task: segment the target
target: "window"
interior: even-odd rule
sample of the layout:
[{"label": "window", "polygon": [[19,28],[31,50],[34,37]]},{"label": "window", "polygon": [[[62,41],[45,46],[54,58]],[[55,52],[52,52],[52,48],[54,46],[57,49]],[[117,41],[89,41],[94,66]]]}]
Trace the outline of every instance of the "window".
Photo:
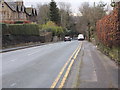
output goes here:
[{"label": "window", "polygon": [[2,7],[4,7],[4,4],[2,4]]}]

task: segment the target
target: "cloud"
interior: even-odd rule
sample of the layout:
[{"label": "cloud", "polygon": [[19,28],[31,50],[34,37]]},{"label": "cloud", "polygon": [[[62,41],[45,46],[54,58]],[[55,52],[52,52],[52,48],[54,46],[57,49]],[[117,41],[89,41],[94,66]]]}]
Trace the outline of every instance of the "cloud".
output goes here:
[{"label": "cloud", "polygon": [[[106,3],[110,3],[112,1],[110,0],[55,0],[55,3],[56,1],[58,5],[58,2],[66,2],[67,4],[67,2],[71,4],[72,11],[76,13],[77,11],[78,13],[78,9],[83,2],[89,2],[92,6],[94,1],[95,2],[97,3],[101,1],[102,1]],[[23,0],[25,5],[27,6],[31,6],[31,5],[35,6],[40,3],[42,4],[47,3],[48,3],[52,0]]]}]

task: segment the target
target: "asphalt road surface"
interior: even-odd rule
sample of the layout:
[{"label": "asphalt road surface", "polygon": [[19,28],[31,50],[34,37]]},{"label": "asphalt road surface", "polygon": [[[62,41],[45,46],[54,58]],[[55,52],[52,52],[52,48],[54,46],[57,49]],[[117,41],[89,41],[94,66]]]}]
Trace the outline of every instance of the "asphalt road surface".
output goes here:
[{"label": "asphalt road surface", "polygon": [[[79,88],[118,88],[118,71],[119,69],[117,65],[106,56],[101,53],[94,45],[86,41],[80,41],[74,40],[76,41],[61,42],[39,46],[13,51],[2,53],[2,88],[50,88],[52,84],[54,88],[54,86],[56,78],[57,77],[61,74],[61,70],[68,61],[73,53],[75,51],[75,55],[71,60],[71,61],[65,69],[62,76],[59,78],[61,78],[56,86],[57,88],[59,85],[60,81],[64,83],[64,79],[63,81],[62,78],[67,76],[66,72],[70,69],[70,74],[67,79],[64,86],[66,88],[74,88],[70,86],[73,86]],[[75,60],[73,64],[72,67],[69,67],[74,57]],[[76,49],[81,45],[80,44],[82,45],[80,51]],[[75,84],[76,82],[76,85],[72,85]],[[78,54],[76,54],[77,51]]]},{"label": "asphalt road surface", "polygon": [[[68,80],[65,86],[67,88],[120,88],[119,86],[120,86],[119,80],[120,80],[119,74],[120,70],[120,69],[116,63],[108,57],[102,53],[98,50],[97,46],[93,45],[93,44],[86,41],[83,41],[83,43],[81,51],[80,51],[75,63],[74,64],[72,70],[71,68],[71,73],[68,78]],[[117,89],[112,89],[115,90]]]},{"label": "asphalt road surface", "polygon": [[30,48],[22,49],[14,51],[8,52],[2,54],[2,88],[50,88],[50,87],[55,79],[58,75],[61,69],[67,61],[77,47],[78,47],[79,43],[78,41],[71,41],[66,42],[62,42],[51,44],[40,46]]}]

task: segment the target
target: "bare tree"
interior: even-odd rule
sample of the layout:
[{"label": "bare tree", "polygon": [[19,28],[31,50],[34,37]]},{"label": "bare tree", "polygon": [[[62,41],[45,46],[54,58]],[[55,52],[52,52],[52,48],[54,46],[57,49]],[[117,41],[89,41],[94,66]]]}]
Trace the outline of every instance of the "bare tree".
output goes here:
[{"label": "bare tree", "polygon": [[60,2],[59,3],[59,7],[60,9],[65,11],[69,13],[71,13],[71,4],[70,3]]},{"label": "bare tree", "polygon": [[95,32],[95,28],[96,22],[102,18],[102,17],[106,15],[106,10],[103,8],[107,5],[102,2],[99,2],[96,6],[96,3],[93,4],[93,6],[90,6],[88,2],[84,2],[79,9],[79,10],[82,15],[83,16],[78,19],[80,20],[77,24],[77,29],[79,32],[83,32],[83,29],[87,36],[88,32],[86,31],[89,31],[89,35],[90,33],[92,37]]},{"label": "bare tree", "polygon": [[45,24],[48,20],[49,22],[49,5],[45,4],[44,5],[38,4],[37,6],[38,14],[37,19],[39,24]]},{"label": "bare tree", "polygon": [[69,24],[69,20],[71,11],[71,5],[69,3],[59,2],[59,9],[60,7],[59,11],[60,9],[61,22],[62,27],[66,28]]},{"label": "bare tree", "polygon": [[95,24],[97,20],[101,19],[102,17],[106,15],[106,10],[103,8],[107,5],[102,2],[98,2],[100,3],[96,5],[95,2],[93,6],[90,6],[89,3],[85,2],[86,3],[83,3],[79,9],[79,11],[83,14],[81,15],[87,18],[85,19],[89,19],[88,20],[91,24]]}]

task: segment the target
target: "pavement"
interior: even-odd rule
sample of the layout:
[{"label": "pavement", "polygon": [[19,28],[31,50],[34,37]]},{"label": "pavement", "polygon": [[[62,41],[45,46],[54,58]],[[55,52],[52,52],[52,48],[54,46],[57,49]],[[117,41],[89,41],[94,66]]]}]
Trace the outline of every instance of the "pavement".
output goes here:
[{"label": "pavement", "polygon": [[63,42],[53,43],[40,46],[33,47],[7,52],[2,53],[2,73],[0,73],[0,76],[2,76],[2,88],[48,88],[52,87],[57,88],[61,85],[64,88],[118,88],[119,84],[118,82],[119,80],[118,74],[119,68],[112,60],[103,54],[98,50],[97,51],[97,47],[90,43],[86,41],[82,41],[72,40],[74,41]]},{"label": "pavement", "polygon": [[[80,89],[85,88],[119,88],[120,85],[119,80],[120,80],[119,73],[120,69],[117,64],[108,57],[103,54],[98,50],[96,46],[91,43],[87,42],[88,41],[83,41],[82,49],[81,50],[78,57],[71,70],[71,74],[69,75],[68,82],[67,81],[64,87],[67,88],[82,88]],[[72,84],[71,82],[72,80]]]},{"label": "pavement", "polygon": [[33,47],[44,45],[49,44],[54,42],[48,42],[46,43],[41,43],[30,45],[21,46],[9,48],[0,49],[0,52],[4,53],[2,52],[7,52],[16,50],[28,48]]}]

